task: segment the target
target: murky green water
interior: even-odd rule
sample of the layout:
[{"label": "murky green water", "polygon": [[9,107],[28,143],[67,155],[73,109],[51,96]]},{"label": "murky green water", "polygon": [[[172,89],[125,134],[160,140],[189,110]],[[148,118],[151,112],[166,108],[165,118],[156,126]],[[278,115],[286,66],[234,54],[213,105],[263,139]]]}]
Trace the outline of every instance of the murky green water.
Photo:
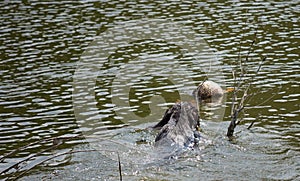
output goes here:
[{"label": "murky green water", "polygon": [[[0,54],[0,118],[0,170],[2,179],[20,178],[24,180],[113,180],[119,179],[117,156],[118,151],[122,165],[123,180],[259,180],[263,179],[286,180],[297,180],[300,176],[299,76],[299,40],[300,34],[299,21],[300,1],[282,2],[239,2],[235,1],[223,2],[194,2],[160,1],[154,2],[84,1],[48,2],[30,1],[5,1],[0,3]],[[247,66],[249,78],[253,77],[251,92],[253,96],[247,104],[243,114],[244,120],[236,129],[237,140],[233,143],[228,141],[226,134],[230,119],[231,94],[225,96],[221,105],[217,106],[208,105],[201,107],[203,141],[200,152],[187,151],[174,160],[166,160],[153,147],[155,133],[144,129],[158,122],[167,107],[173,104],[177,99],[191,100],[190,94],[198,83],[206,78],[216,81],[225,88],[233,85],[232,71],[239,68],[239,53],[244,59],[251,49]],[[254,73],[263,56],[267,58],[258,74]],[[75,153],[60,156],[46,161],[47,159],[71,151]],[[256,121],[251,129],[246,129],[252,121]],[[63,142],[54,138],[64,136]]]}]

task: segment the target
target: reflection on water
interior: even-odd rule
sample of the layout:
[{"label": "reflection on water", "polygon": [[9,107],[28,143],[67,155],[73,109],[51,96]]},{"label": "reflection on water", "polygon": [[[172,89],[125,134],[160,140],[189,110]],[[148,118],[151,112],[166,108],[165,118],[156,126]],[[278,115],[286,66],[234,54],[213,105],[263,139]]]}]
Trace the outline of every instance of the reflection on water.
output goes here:
[{"label": "reflection on water", "polygon": [[[0,80],[0,155],[4,156],[12,151],[17,150],[0,163],[0,172],[21,161],[31,157],[20,165],[1,175],[0,178],[12,177],[32,168],[23,179],[28,180],[45,178],[55,180],[68,178],[85,179],[118,179],[115,149],[117,148],[123,165],[123,173],[126,180],[153,179],[181,180],[186,179],[202,180],[230,178],[236,180],[242,177],[253,179],[296,179],[299,175],[299,137],[299,45],[299,2],[293,2],[201,2],[121,2],[117,1],[101,2],[86,1],[72,2],[5,1],[0,3],[1,12],[0,21],[1,59]],[[154,133],[144,130],[158,120],[166,108],[179,98],[190,99],[190,90],[208,75],[215,79],[221,80],[224,75],[224,81],[218,81],[224,87],[232,85],[232,69],[238,66],[239,52],[244,57],[249,49],[253,50],[247,63],[249,75],[253,75],[261,58],[266,55],[267,59],[259,73],[253,77],[253,85],[251,91],[254,95],[247,105],[244,115],[244,122],[236,130],[237,139],[234,145],[226,140],[225,133],[229,123],[230,103],[230,93],[222,107],[202,107],[202,123],[203,135],[207,139],[200,153],[188,152],[175,160],[161,161],[153,149]],[[84,139],[67,140],[61,145],[56,145],[55,138],[60,136],[69,137],[79,136],[84,132],[75,118],[73,102],[74,98],[82,97],[83,102],[76,102],[84,107],[89,97],[83,92],[73,94],[73,76],[84,52],[97,35],[103,35],[120,23],[139,20],[144,18],[165,20],[182,24],[184,33],[189,28],[206,42],[221,66],[222,72],[205,70],[212,61],[197,61],[205,59],[206,54],[189,54],[179,47],[183,40],[173,43],[162,40],[146,40],[134,41],[128,46],[120,47],[108,57],[116,64],[105,63],[98,72],[94,90],[95,110],[82,111],[86,121],[93,124],[85,128],[93,127],[95,135],[110,139],[105,141],[96,139],[96,145],[111,151],[103,152],[86,152],[58,157],[33,168],[37,163],[59,153],[75,150],[91,149],[91,144],[82,144]],[[167,77],[171,74],[166,68],[173,69],[176,73],[186,69],[184,76],[178,77],[176,85]],[[116,97],[128,101],[128,106],[118,107],[113,102]],[[117,91],[127,87],[123,82],[130,84],[129,96],[125,97]],[[253,128],[247,131],[246,127],[255,120]],[[179,34],[173,33],[171,39],[180,39]],[[102,49],[110,49],[104,44],[97,44]],[[118,46],[115,36],[111,45]],[[126,115],[136,115],[131,121]],[[151,118],[153,107],[157,114]],[[254,46],[250,48],[254,39]],[[122,145],[116,148],[115,144]]]}]

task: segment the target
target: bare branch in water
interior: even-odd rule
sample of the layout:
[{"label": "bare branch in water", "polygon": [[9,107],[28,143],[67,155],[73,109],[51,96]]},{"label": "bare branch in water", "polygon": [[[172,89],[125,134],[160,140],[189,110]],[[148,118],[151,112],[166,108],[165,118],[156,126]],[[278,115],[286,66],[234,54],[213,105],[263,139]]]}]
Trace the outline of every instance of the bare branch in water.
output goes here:
[{"label": "bare branch in water", "polygon": [[[240,90],[241,92],[241,90],[243,86],[242,85],[247,81],[243,79],[247,73],[246,69],[243,66],[244,62],[243,62],[239,51],[239,55],[238,57],[239,59],[240,73],[237,81],[236,73],[233,69],[232,73],[234,81],[234,90],[232,95],[231,112],[231,121],[227,131],[227,135],[230,139],[233,136],[235,127],[241,122],[238,119],[239,115],[242,110],[244,110],[246,101],[251,95],[252,94],[248,94],[248,92],[252,84],[254,77],[260,70],[264,61],[266,60],[266,57],[263,58],[260,63],[256,71],[255,75],[251,76],[250,81],[246,87],[247,88],[244,88],[243,94],[239,102],[236,101],[238,101],[238,97],[237,95]],[[247,54],[245,59],[245,63],[247,63],[253,46],[255,42],[255,38],[251,44],[250,48]],[[253,126],[254,122],[254,121],[249,125],[248,129],[249,129]]]}]

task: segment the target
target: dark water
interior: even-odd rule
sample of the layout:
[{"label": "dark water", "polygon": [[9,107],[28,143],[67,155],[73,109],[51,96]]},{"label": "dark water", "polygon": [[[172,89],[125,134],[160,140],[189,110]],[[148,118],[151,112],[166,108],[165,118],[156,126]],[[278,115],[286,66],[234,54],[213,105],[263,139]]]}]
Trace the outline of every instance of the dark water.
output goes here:
[{"label": "dark water", "polygon": [[[1,175],[1,179],[21,178],[25,180],[114,180],[119,179],[117,156],[118,151],[122,165],[123,180],[208,180],[225,179],[238,180],[242,179],[251,180],[271,179],[278,180],[296,180],[300,178],[299,71],[299,40],[300,34],[299,21],[300,1],[282,2],[240,2],[234,1],[224,2],[195,2],[159,1],[155,2],[83,1],[47,2],[29,1],[2,1],[0,5],[1,12],[0,21],[0,67],[0,156],[0,171],[9,170]],[[156,134],[145,129],[159,120],[163,114],[164,110],[178,99],[190,100],[192,91],[199,82],[207,78],[216,81],[225,88],[233,86],[232,70],[239,70],[239,54],[247,71],[246,79],[253,83],[249,92],[254,96],[247,102],[245,110],[242,114],[243,120],[236,130],[236,140],[230,143],[225,135],[230,119],[231,93],[224,97],[222,104],[217,106],[209,105],[201,107],[203,141],[200,152],[186,152],[173,160],[164,160],[152,146]],[[259,73],[255,73],[263,57],[267,57],[263,63]],[[75,152],[47,160],[55,155],[71,152]],[[247,127],[254,121],[253,127],[248,131]],[[56,137],[65,137],[62,141]]]}]

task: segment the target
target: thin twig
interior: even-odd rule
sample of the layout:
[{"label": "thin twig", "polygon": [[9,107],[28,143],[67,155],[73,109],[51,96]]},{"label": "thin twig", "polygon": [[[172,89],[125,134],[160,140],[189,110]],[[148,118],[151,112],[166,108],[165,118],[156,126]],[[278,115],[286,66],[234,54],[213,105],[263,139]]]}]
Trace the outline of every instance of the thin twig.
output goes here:
[{"label": "thin twig", "polygon": [[233,115],[235,107],[236,95],[236,78],[235,73],[233,70],[232,73],[234,81],[234,90],[232,96],[232,100],[231,111],[231,115]]},{"label": "thin twig", "polygon": [[122,171],[120,159],[119,154],[117,151],[118,161],[118,165],[119,171],[120,181],[122,181]]},{"label": "thin twig", "polygon": [[246,128],[249,129],[254,125],[255,121],[256,120],[252,121],[251,124]]},{"label": "thin twig", "polygon": [[62,153],[59,153],[53,156],[41,161],[38,163],[34,165],[30,168],[24,171],[18,175],[14,178],[12,179],[15,180],[16,180],[20,178],[33,169],[38,166],[48,161],[58,157],[70,154],[78,153],[87,152],[104,151],[115,152],[114,150],[110,150],[96,149],[91,149],[89,150],[82,150],[70,151]]},{"label": "thin twig", "polygon": [[[43,141],[53,141],[53,145],[50,147],[36,153],[16,163],[5,169],[0,172],[0,176],[1,175],[5,173],[13,168],[18,168],[18,165],[31,159],[37,156],[42,154],[43,153],[58,147],[59,146],[63,144],[63,142],[59,142],[59,140],[67,140],[77,138],[77,136],[75,137],[61,137],[49,138],[45,140],[42,140],[34,142],[35,144],[39,143]],[[12,154],[16,153],[18,151],[26,149],[30,146],[34,145],[31,142],[31,144],[21,147],[21,149],[17,149],[7,154],[0,159],[4,159],[3,160]]]},{"label": "thin twig", "polygon": [[197,121],[197,129],[201,130],[199,129],[201,129],[200,126],[201,115],[200,112],[200,107],[202,103],[201,95],[200,98],[198,94],[200,87],[201,86],[202,86],[207,79],[207,75],[204,80],[202,82],[197,88],[195,93],[195,97],[197,105],[196,105],[198,112],[199,119]]},{"label": "thin twig", "polygon": [[5,169],[0,172],[0,176],[1,175],[14,168],[18,168],[18,164],[19,165],[24,162],[25,162],[39,155],[40,155],[45,152],[53,149],[61,145],[63,143],[59,143],[57,144],[52,146],[39,152],[28,157],[16,163]]},{"label": "thin twig", "polygon": [[0,162],[2,162],[7,158],[12,155],[18,152],[18,151],[22,151],[23,150],[28,149],[28,147],[35,145],[39,143],[48,142],[46,141],[62,140],[60,139],[67,140],[77,138],[83,138],[83,136],[79,135],[78,136],[68,137],[55,137],[43,139],[33,142],[21,147],[11,151],[11,152],[8,153],[4,155],[0,158]]},{"label": "thin twig", "polygon": [[84,150],[70,151],[58,154],[48,158],[32,166],[30,169],[26,170],[20,174],[15,177],[14,180],[16,180],[20,178],[27,173],[33,169],[37,166],[42,164],[48,161],[61,156],[69,154],[84,152],[88,152],[99,151],[95,149],[90,149],[92,150]]}]

